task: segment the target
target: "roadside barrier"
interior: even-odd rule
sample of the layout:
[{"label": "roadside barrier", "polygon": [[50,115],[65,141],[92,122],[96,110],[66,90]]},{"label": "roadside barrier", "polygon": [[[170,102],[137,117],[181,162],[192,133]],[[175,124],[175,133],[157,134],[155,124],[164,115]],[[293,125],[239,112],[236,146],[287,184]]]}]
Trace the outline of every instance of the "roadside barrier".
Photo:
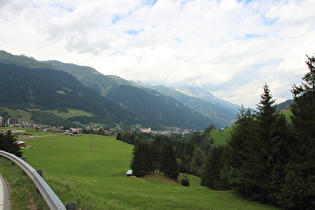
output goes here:
[{"label": "roadside barrier", "polygon": [[2,156],[10,160],[20,166],[25,173],[29,176],[36,186],[38,190],[41,194],[50,209],[62,210],[66,210],[67,209],[57,196],[49,186],[43,179],[38,172],[22,159],[10,153],[0,150],[0,156]]}]

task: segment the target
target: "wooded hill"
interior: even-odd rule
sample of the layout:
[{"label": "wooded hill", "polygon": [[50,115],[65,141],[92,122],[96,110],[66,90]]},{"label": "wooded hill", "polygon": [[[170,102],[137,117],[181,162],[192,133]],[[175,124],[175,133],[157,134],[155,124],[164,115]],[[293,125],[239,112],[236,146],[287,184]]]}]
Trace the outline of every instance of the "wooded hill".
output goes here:
[{"label": "wooded hill", "polygon": [[138,117],[125,111],[118,106],[101,96],[91,89],[84,86],[72,76],[64,72],[55,70],[39,68],[37,69],[31,69],[26,67],[2,63],[0,66],[0,75],[2,83],[0,87],[0,106],[7,107],[14,109],[24,109],[33,112],[33,118],[37,116],[40,122],[40,116],[44,117],[41,122],[45,121],[44,113],[48,110],[57,110],[60,112],[67,112],[67,109],[76,109],[91,113],[91,117],[86,116],[71,118],[67,119],[70,121],[77,121],[83,124],[88,124],[88,122],[100,123],[115,127],[118,124],[130,124],[145,123],[145,120]]}]

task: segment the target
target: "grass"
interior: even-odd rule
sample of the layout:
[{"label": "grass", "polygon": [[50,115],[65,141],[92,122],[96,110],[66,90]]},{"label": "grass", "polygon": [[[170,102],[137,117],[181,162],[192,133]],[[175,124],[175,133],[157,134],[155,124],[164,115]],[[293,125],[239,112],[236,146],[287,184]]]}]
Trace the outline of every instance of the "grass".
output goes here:
[{"label": "grass", "polygon": [[32,122],[31,119],[31,115],[32,115],[31,113],[24,110],[18,109],[14,110],[9,108],[4,107],[0,107],[2,108],[12,116],[12,118],[17,119],[19,120],[17,121],[26,122]]},{"label": "grass", "polygon": [[211,130],[210,135],[214,140],[214,141],[213,145],[215,146],[222,145],[226,144],[229,137],[230,137],[230,133],[233,128],[232,126],[227,128],[223,131],[220,131],[215,129]]},{"label": "grass", "polygon": [[283,111],[279,113],[282,113],[284,115],[288,123],[291,124],[292,123],[292,119],[291,118],[293,115],[292,111],[288,110],[290,111]]},{"label": "grass", "polygon": [[[137,178],[127,177],[125,174],[129,167],[133,146],[116,140],[112,137],[83,135],[74,137],[62,136],[57,136],[41,138],[26,139],[27,145],[31,147],[24,151],[24,155],[27,159],[27,162],[35,168],[43,170],[43,177],[61,200],[65,203],[77,202],[79,208],[84,209],[196,209],[272,209],[272,207],[241,199],[230,191],[213,191],[205,187],[200,186],[200,178],[192,175],[186,175],[189,179],[190,183],[190,187],[185,187],[157,175],[148,176],[143,178]],[[95,147],[91,147],[91,142],[94,142]]]},{"label": "grass", "polygon": [[[16,110],[5,107],[1,107],[4,111],[8,112],[12,117],[12,118],[16,119],[20,122],[33,122],[31,119],[32,114],[31,111],[39,111],[39,109],[28,109],[28,111],[17,109]],[[55,114],[53,115],[61,117],[65,119],[72,117],[81,116],[89,116],[87,117],[94,116],[91,114],[81,110],[71,109],[67,109],[67,112],[60,112],[57,110],[49,110],[44,112]]]},{"label": "grass", "polygon": [[4,158],[0,158],[0,173],[4,176],[6,180],[9,184],[10,198],[11,210],[38,209],[49,209],[47,205],[41,195],[37,193],[36,188],[33,182],[28,176],[24,174],[18,165],[12,165],[10,161]]},{"label": "grass", "polygon": [[93,116],[93,115],[84,111],[80,110],[70,109],[66,109],[69,111],[67,112],[60,112],[56,110],[48,111],[47,112],[54,114],[56,116],[62,117],[62,118],[66,119],[71,117],[82,116],[89,116],[87,117]]}]

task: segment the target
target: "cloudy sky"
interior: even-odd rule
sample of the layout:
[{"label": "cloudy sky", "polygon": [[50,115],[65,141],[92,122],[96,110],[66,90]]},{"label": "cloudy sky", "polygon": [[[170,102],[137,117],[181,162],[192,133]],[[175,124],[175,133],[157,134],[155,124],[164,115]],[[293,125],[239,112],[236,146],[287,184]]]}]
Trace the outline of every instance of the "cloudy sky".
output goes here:
[{"label": "cloudy sky", "polygon": [[270,87],[273,97],[279,102],[291,97],[291,88],[293,84],[300,84],[302,76],[308,71],[305,63],[307,55],[313,56],[315,52],[315,0],[114,0],[0,0],[0,49],[13,54],[24,54],[40,60],[54,60],[81,65],[91,66],[106,75],[117,75],[125,79],[169,86],[180,86],[187,85],[198,86],[210,91],[216,96],[239,105],[243,104],[248,107],[255,107],[260,98],[263,86],[266,82]]}]

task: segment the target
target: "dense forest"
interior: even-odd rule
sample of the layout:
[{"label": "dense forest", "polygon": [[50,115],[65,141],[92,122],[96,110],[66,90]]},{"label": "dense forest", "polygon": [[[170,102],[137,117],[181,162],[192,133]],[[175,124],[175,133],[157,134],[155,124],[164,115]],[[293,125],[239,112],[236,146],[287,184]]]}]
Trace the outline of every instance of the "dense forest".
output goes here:
[{"label": "dense forest", "polygon": [[[227,144],[222,146],[212,147],[212,140],[209,135],[213,127],[209,126],[204,132],[196,132],[187,136],[175,136],[165,137],[133,133],[119,133],[117,139],[135,145],[131,166],[137,176],[141,176],[156,171],[175,179],[179,172],[194,174],[201,177],[201,184],[215,190],[231,190],[248,199],[278,206],[287,209],[315,209],[315,75],[315,57],[308,57],[306,62],[309,72],[303,76],[304,82],[300,85],[294,85],[291,91],[294,98],[291,108],[293,114],[292,122],[288,123],[283,114],[277,112],[275,102],[266,83],[256,110],[244,107],[241,108]],[[169,162],[163,162],[164,157],[168,157]]]}]

